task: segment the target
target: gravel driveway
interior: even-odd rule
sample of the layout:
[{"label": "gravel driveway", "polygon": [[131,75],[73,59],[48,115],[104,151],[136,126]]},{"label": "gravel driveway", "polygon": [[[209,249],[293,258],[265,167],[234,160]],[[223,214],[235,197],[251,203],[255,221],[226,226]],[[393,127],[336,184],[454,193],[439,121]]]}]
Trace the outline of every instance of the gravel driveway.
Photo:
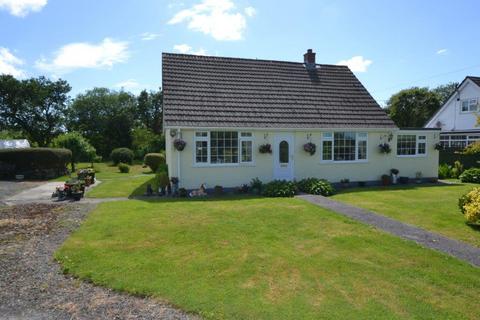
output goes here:
[{"label": "gravel driveway", "polygon": [[7,198],[8,198],[25,190],[39,186],[40,185],[44,183],[42,182],[20,181],[0,181],[0,206],[5,203],[1,202]]},{"label": "gravel driveway", "polygon": [[106,289],[63,275],[58,264],[53,259],[53,253],[64,241],[72,231],[76,229],[95,205],[86,203],[62,204],[24,204],[0,209],[0,319],[191,319],[196,318],[155,299],[135,297]]}]

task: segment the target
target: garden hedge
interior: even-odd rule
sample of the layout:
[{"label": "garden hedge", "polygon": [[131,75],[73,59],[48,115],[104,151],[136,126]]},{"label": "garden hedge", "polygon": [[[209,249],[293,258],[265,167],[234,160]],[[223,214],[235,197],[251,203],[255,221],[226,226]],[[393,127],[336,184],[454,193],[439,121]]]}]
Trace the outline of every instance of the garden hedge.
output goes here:
[{"label": "garden hedge", "polygon": [[114,165],[118,165],[120,163],[124,163],[132,165],[134,157],[134,154],[132,150],[128,148],[117,148],[111,151],[110,157],[114,164]]},{"label": "garden hedge", "polygon": [[449,165],[453,167],[455,162],[455,161],[459,161],[464,167],[464,169],[467,169],[480,166],[480,154],[462,154],[453,150],[447,150],[443,150],[439,152],[439,164],[445,164]]},{"label": "garden hedge", "polygon": [[55,148],[27,148],[23,149],[4,149],[0,150],[0,177],[5,178],[13,178],[15,175],[20,174],[25,176],[25,178],[34,179],[54,178],[63,175],[67,172],[67,164],[71,161],[72,155],[71,151],[67,149]]}]

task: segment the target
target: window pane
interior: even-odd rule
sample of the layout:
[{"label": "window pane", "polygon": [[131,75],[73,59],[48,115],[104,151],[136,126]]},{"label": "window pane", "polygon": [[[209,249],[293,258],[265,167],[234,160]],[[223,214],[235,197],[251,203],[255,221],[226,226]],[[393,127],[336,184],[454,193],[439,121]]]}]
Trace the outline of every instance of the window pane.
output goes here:
[{"label": "window pane", "polygon": [[425,154],[426,152],[426,143],[424,142],[420,142],[418,145],[418,154]]},{"label": "window pane", "polygon": [[469,102],[465,100],[466,101],[462,101],[462,107],[461,107],[463,112],[465,112],[469,110]]},{"label": "window pane", "polygon": [[242,151],[241,162],[252,162],[252,141],[242,141],[241,144]]},{"label": "window pane", "polygon": [[366,160],[367,158],[367,141],[365,140],[360,140],[358,143],[358,160]]},{"label": "window pane", "polygon": [[199,163],[204,163],[208,162],[207,147],[207,141],[196,141],[196,162]]},{"label": "window pane", "polygon": [[196,137],[206,137],[208,136],[208,132],[196,132]]},{"label": "window pane", "polygon": [[279,162],[282,163],[288,163],[289,161],[289,147],[288,142],[284,141],[281,141],[279,145]]},{"label": "window pane", "polygon": [[334,161],[355,161],[355,150],[356,138],[354,132],[334,132]]},{"label": "window pane", "polygon": [[322,160],[332,160],[332,141],[323,141],[322,148]]},{"label": "window pane", "polygon": [[242,132],[241,135],[241,137],[251,137],[252,135],[252,133],[250,132]]},{"label": "window pane", "polygon": [[210,148],[211,156],[211,163],[217,163],[215,164],[226,163],[238,163],[238,132],[223,132],[225,131],[213,132],[213,130],[210,134],[211,138],[211,144]]},{"label": "window pane", "polygon": [[416,153],[416,136],[414,135],[399,135],[397,139],[397,155],[415,155]]}]

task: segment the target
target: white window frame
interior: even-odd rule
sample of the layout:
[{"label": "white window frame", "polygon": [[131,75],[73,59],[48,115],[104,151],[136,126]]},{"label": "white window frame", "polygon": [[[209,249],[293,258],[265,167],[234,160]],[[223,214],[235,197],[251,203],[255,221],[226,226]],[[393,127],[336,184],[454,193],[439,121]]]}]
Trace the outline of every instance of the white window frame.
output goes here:
[{"label": "white window frame", "polygon": [[[323,132],[321,137],[320,154],[320,162],[323,163],[367,163],[369,158],[368,153],[368,132],[355,132],[355,160],[335,160],[335,144],[334,137],[335,133],[353,132],[351,131],[336,131],[332,132]],[[323,141],[330,141],[332,150],[331,153],[331,159],[326,159],[328,160],[323,159]],[[366,159],[358,159],[359,151],[359,141],[366,141]]]},{"label": "white window frame", "polygon": [[[427,142],[427,138],[426,134],[407,133],[403,133],[397,135],[395,150],[396,156],[402,158],[424,157],[426,157],[428,152],[427,153],[428,147]],[[399,136],[403,136],[404,135],[410,135],[415,136],[415,154],[409,155],[399,155],[398,152],[398,141]],[[419,144],[424,142],[425,146],[425,153],[420,154],[418,151],[419,151]],[[423,137],[425,138],[420,138]]]},{"label": "white window frame", "polygon": [[[194,144],[195,148],[193,154],[193,167],[228,167],[243,166],[254,165],[255,150],[254,137],[253,132],[249,131],[225,130],[199,130],[194,132]],[[211,163],[211,131],[218,132],[237,132],[237,136],[238,142],[237,146],[238,148],[238,162],[234,163]],[[207,141],[207,162],[197,162],[196,151],[197,151],[196,142],[199,141]],[[252,145],[252,161],[246,162],[242,162],[242,146],[241,148],[242,141],[251,141]],[[205,136],[197,136],[197,133],[206,133],[208,134]]]},{"label": "white window frame", "polygon": [[[254,156],[254,145],[253,136],[252,132],[239,132],[238,138],[239,142],[238,141],[239,155],[239,163],[242,164],[253,164]],[[242,161],[243,157],[243,153],[242,142],[251,142],[251,148],[252,152],[250,161]]]},{"label": "white window frame", "polygon": [[[478,98],[467,98],[469,99],[465,99],[461,100],[460,105],[460,113],[473,113],[478,111]],[[463,107],[464,103],[467,103],[467,109],[469,110],[463,110]],[[472,110],[472,107],[474,107],[474,110]]]}]

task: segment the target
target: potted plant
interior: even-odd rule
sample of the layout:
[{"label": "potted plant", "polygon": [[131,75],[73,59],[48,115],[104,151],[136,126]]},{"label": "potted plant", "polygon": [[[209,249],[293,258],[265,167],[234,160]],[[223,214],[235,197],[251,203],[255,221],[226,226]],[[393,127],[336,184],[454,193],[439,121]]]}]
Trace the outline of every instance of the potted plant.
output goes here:
[{"label": "potted plant", "polygon": [[418,171],[415,175],[416,181],[417,184],[422,183],[422,172]]},{"label": "potted plant", "polygon": [[253,194],[259,194],[261,193],[263,184],[261,180],[257,177],[253,179],[252,178],[250,185],[250,189]]},{"label": "potted plant", "polygon": [[303,144],[304,151],[308,152],[310,155],[314,155],[316,151],[316,145],[314,143],[310,142]]},{"label": "potted plant", "polygon": [[173,195],[177,195],[178,191],[179,181],[178,177],[172,177],[170,180],[172,188],[172,193]]},{"label": "potted plant", "polygon": [[259,152],[263,154],[270,153],[270,154],[272,153],[272,149],[271,144],[266,143],[268,144],[263,144],[259,146]]},{"label": "potted plant", "polygon": [[186,142],[182,139],[178,138],[176,139],[175,139],[173,143],[176,150],[181,151],[183,151],[186,145]]},{"label": "potted plant", "polygon": [[343,188],[348,188],[349,186],[350,180],[346,178],[345,179],[341,179],[340,182]]},{"label": "potted plant", "polygon": [[393,168],[389,171],[391,172],[392,182],[393,184],[397,184],[398,180],[398,178],[399,170],[394,168]]},{"label": "potted plant", "polygon": [[385,186],[390,185],[391,181],[391,177],[389,175],[385,174],[381,176],[381,181],[383,186]]},{"label": "potted plant", "polygon": [[387,143],[382,143],[378,145],[380,153],[385,154],[389,154],[391,152],[391,148],[389,144]]}]

